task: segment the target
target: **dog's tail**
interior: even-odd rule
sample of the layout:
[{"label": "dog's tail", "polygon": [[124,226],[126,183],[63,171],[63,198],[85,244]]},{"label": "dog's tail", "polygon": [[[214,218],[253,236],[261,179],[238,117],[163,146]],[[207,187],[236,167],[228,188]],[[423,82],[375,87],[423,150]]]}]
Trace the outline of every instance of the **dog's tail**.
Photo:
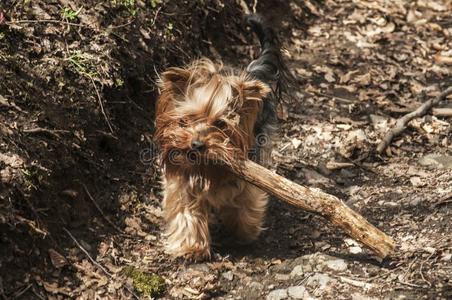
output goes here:
[{"label": "dog's tail", "polygon": [[282,56],[280,43],[273,29],[265,22],[261,16],[254,14],[245,16],[245,20],[257,36],[260,42],[261,48],[261,52],[258,58],[252,61],[247,68],[247,72],[253,77],[271,86],[275,95],[279,100],[283,94],[289,95],[289,87],[293,81],[293,77],[284,62]]}]

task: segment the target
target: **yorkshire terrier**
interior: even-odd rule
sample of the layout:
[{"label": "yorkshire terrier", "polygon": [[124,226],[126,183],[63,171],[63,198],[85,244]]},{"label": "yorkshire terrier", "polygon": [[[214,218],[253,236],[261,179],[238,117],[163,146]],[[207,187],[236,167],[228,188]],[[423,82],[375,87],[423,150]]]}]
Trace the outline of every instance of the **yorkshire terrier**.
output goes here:
[{"label": "yorkshire terrier", "polygon": [[268,199],[267,194],[255,186],[240,179],[230,172],[223,161],[251,158],[261,164],[269,162],[271,148],[270,139],[272,128],[276,121],[275,104],[284,89],[284,78],[289,74],[283,62],[278,41],[271,27],[265,24],[260,16],[252,15],[246,18],[247,23],[258,37],[261,45],[261,52],[258,58],[250,63],[245,70],[232,70],[205,58],[200,59],[182,68],[170,68],[161,74],[159,86],[161,94],[157,103],[155,140],[160,147],[164,178],[164,192],[163,207],[166,224],[167,251],[175,256],[182,256],[197,261],[210,258],[211,252],[210,248],[211,240],[209,229],[214,213],[232,234],[241,242],[249,242],[255,240],[262,230]]}]

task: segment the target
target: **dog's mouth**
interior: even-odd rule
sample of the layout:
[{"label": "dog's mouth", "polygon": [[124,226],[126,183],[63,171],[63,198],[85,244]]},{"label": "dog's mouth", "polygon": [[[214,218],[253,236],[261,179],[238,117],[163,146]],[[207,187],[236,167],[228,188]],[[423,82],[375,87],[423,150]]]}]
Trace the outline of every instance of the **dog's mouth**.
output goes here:
[{"label": "dog's mouth", "polygon": [[200,151],[198,150],[191,150],[193,149],[186,151],[185,158],[189,165],[194,166],[205,166],[212,165],[221,164],[221,157],[217,154],[207,150]]},{"label": "dog's mouth", "polygon": [[186,153],[186,158],[189,163],[195,165],[201,164],[201,161],[200,161],[203,157],[204,156],[202,152],[198,150],[188,150]]},{"label": "dog's mouth", "polygon": [[176,166],[180,166],[186,168],[190,168],[203,167],[215,165],[222,165],[225,161],[224,159],[225,155],[220,151],[214,151],[214,149],[203,149],[202,151],[197,149],[171,149],[167,154],[166,159],[169,163]]}]

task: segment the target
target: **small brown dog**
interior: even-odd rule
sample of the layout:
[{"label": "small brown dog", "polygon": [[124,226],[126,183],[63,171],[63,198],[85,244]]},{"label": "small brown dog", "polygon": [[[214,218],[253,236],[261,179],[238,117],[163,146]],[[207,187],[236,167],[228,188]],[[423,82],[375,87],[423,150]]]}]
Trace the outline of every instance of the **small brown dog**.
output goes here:
[{"label": "small brown dog", "polygon": [[262,229],[268,198],[265,192],[231,174],[222,162],[232,160],[249,158],[261,163],[270,157],[270,141],[271,127],[275,120],[274,99],[280,97],[283,79],[288,73],[282,62],[279,45],[272,29],[264,24],[259,16],[247,16],[247,21],[259,38],[262,49],[260,56],[249,65],[246,71],[235,72],[207,59],[200,59],[183,68],[170,68],[162,74],[160,84],[161,94],[157,104],[155,139],[161,150],[161,160],[164,172],[164,197],[163,206],[166,223],[167,249],[171,254],[197,260],[209,258],[211,240],[209,230],[213,212],[217,215],[224,225],[242,242],[255,241]]}]

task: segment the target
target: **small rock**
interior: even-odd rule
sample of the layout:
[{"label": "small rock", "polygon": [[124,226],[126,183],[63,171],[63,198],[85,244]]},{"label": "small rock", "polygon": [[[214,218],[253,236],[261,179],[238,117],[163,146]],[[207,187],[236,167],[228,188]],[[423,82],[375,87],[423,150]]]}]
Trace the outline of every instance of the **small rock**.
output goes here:
[{"label": "small rock", "polygon": [[347,239],[344,239],[345,244],[348,246],[359,246],[359,244],[354,240],[349,238],[345,238]]},{"label": "small rock", "polygon": [[370,119],[374,128],[381,132],[383,132],[387,131],[387,125],[388,121],[387,118],[378,115],[370,114]]},{"label": "small rock", "polygon": [[269,300],[278,300],[287,299],[288,295],[287,290],[285,289],[277,289],[272,291],[267,295],[266,299]]},{"label": "small rock", "polygon": [[336,260],[331,260],[326,262],[326,266],[330,269],[335,271],[342,272],[346,270],[347,270],[347,263],[342,259],[334,259]]},{"label": "small rock", "polygon": [[441,260],[447,262],[452,260],[452,254],[450,253],[444,253],[443,255],[442,253]]},{"label": "small rock", "polygon": [[349,248],[349,252],[353,254],[358,254],[363,252],[362,248],[358,246],[353,246]]},{"label": "small rock", "polygon": [[325,274],[319,273],[317,273],[307,279],[306,284],[306,285],[314,287],[318,287],[320,289],[325,289],[326,286],[331,282],[337,281]]},{"label": "small rock", "polygon": [[305,287],[300,285],[301,286],[293,286],[288,288],[287,291],[289,296],[294,299],[306,299],[310,297],[309,293],[308,292]]},{"label": "small rock", "polygon": [[416,197],[414,198],[409,202],[410,206],[417,207],[415,206],[419,206],[419,205],[422,201],[421,197]]},{"label": "small rock", "polygon": [[429,154],[419,159],[419,163],[424,166],[429,166],[438,168],[443,169],[448,169],[452,168],[452,156],[447,155],[433,154]]},{"label": "small rock", "polygon": [[252,282],[247,285],[245,291],[244,289],[243,299],[258,299],[262,298],[261,295],[261,293],[264,288],[263,284],[259,282],[254,282],[256,281]]},{"label": "small rock", "polygon": [[437,251],[436,248],[428,246],[423,248],[425,249],[424,250],[431,254],[433,254]]},{"label": "small rock", "polygon": [[304,274],[303,266],[302,265],[298,265],[296,266],[295,266],[290,274],[290,277],[296,277],[303,276]]},{"label": "small rock", "polygon": [[302,141],[296,138],[294,138],[291,140],[292,146],[293,144],[294,149],[298,149],[298,148],[302,143]]},{"label": "small rock", "polygon": [[416,176],[412,177],[410,179],[411,184],[415,187],[419,187],[423,185],[423,183],[420,177]]},{"label": "small rock", "polygon": [[148,234],[145,236],[145,240],[148,241],[156,241],[157,239],[158,238],[154,235]]},{"label": "small rock", "polygon": [[232,281],[234,277],[234,273],[233,275],[232,271],[228,271],[223,273],[222,274],[222,278],[223,276],[226,280],[231,281]]}]

